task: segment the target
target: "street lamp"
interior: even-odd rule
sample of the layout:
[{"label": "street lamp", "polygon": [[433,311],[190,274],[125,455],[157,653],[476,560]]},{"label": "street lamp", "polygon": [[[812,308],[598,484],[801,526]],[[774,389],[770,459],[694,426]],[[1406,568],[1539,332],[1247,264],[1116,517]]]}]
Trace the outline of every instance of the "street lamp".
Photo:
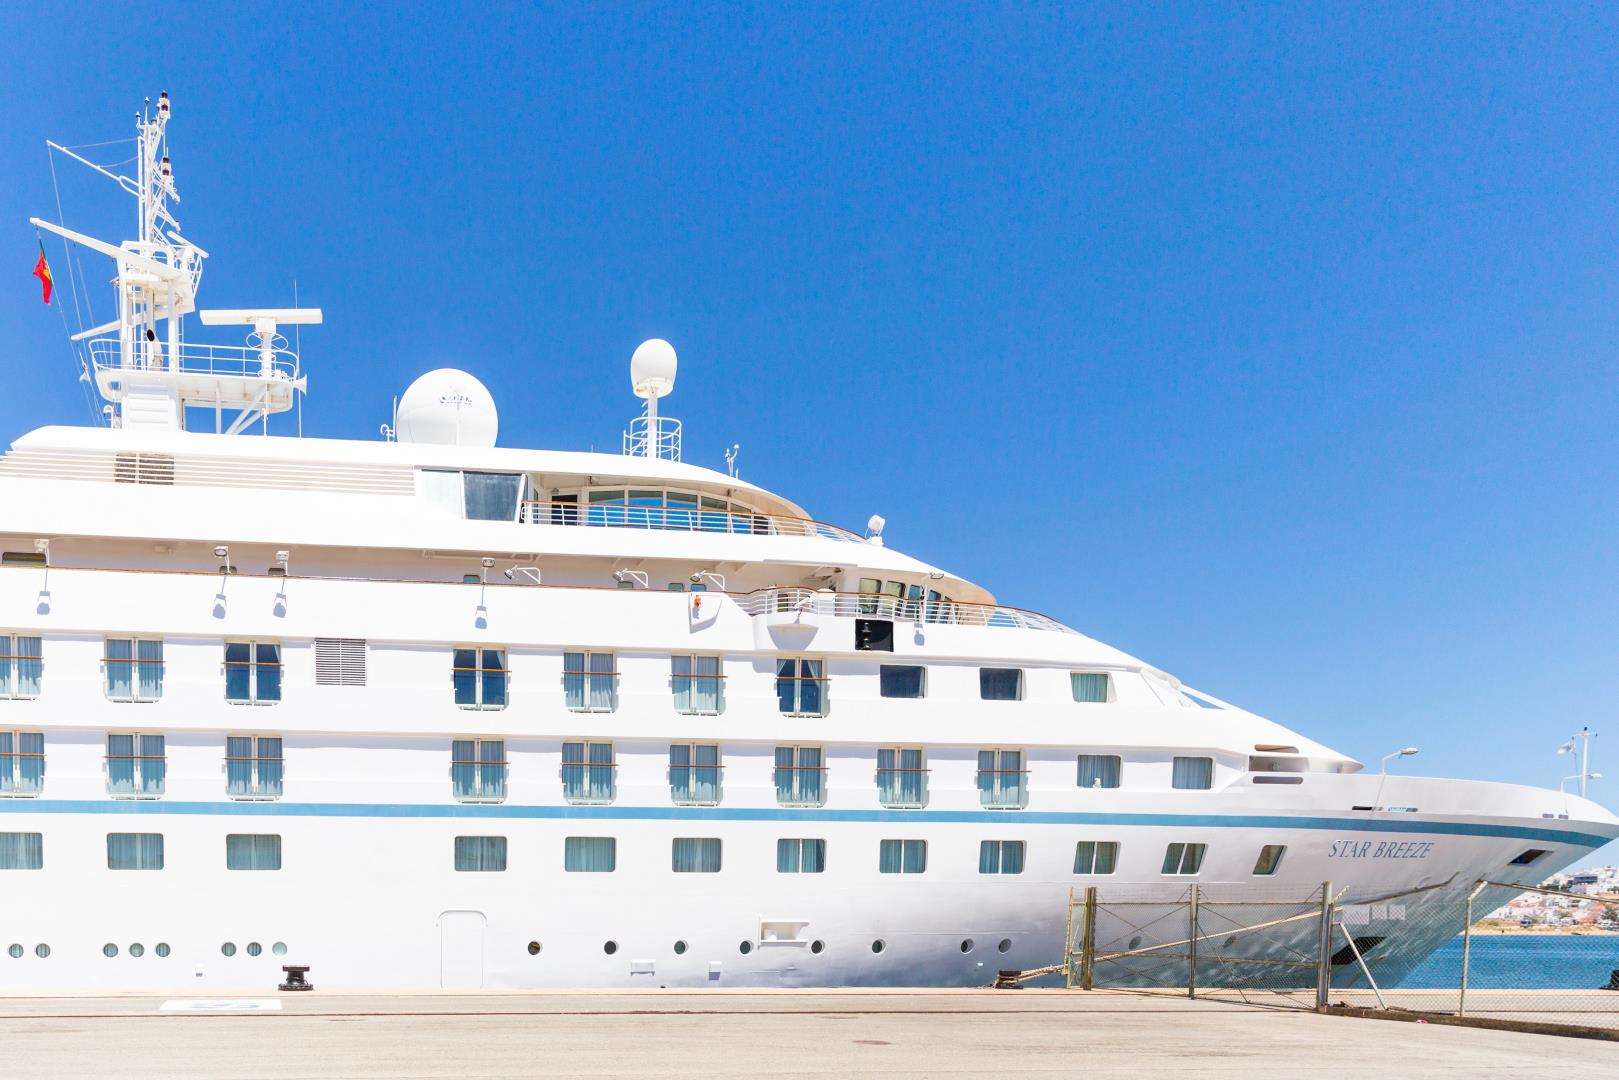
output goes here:
[{"label": "street lamp", "polygon": [[1416,747],[1405,747],[1389,754],[1383,756],[1381,763],[1380,774],[1386,774],[1389,761],[1393,759],[1417,755],[1421,751]]}]

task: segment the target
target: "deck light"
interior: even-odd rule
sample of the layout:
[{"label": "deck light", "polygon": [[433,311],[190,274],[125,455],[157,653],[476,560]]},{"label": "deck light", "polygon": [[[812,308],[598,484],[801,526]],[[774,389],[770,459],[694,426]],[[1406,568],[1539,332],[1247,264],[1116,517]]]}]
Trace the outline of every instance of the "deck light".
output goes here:
[{"label": "deck light", "polygon": [[213,553],[216,558],[223,560],[228,559],[229,551],[228,546],[224,545],[218,545],[213,548]]},{"label": "deck light", "polygon": [[1380,769],[1380,773],[1386,773],[1389,761],[1396,758],[1412,756],[1416,755],[1420,752],[1419,748],[1413,747],[1406,747],[1386,755],[1382,759],[1382,764]]}]

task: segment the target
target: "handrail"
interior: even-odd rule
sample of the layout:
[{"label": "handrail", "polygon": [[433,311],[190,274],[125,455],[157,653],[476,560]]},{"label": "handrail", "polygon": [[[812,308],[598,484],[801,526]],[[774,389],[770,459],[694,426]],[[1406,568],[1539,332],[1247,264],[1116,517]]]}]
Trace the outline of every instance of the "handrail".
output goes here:
[{"label": "handrail", "polygon": [[757,535],[820,537],[843,542],[865,543],[865,538],[841,527],[804,518],[698,507],[642,506],[620,503],[599,503],[523,500],[519,518],[521,523],[550,525],[635,528],[694,532]]},{"label": "handrail", "polygon": [[[189,343],[182,343],[171,353],[166,343],[162,343],[162,364],[157,363],[157,350],[153,350],[152,363],[127,370],[199,375],[218,375],[257,378],[263,377],[261,352],[258,347]],[[121,341],[115,338],[98,338],[88,342],[93,366],[99,371],[117,372],[123,370]],[[298,356],[289,350],[275,348],[271,377],[295,381],[298,374]]]},{"label": "handrail", "polygon": [[870,617],[923,623],[994,627],[1008,627],[1072,633],[1077,632],[1046,615],[1017,608],[954,601],[896,597],[889,594],[836,592],[793,587],[764,589],[736,596],[737,601],[749,615],[801,612],[838,617]]}]

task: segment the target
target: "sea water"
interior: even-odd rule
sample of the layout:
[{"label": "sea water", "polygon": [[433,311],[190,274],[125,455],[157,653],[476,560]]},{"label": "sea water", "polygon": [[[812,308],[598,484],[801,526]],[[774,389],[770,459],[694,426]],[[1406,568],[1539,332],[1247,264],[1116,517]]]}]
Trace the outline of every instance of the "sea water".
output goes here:
[{"label": "sea water", "polygon": [[[1477,935],[1471,941],[1468,986],[1477,989],[1597,989],[1607,986],[1611,972],[1619,968],[1619,935],[1523,935]],[[1398,984],[1402,988],[1454,988],[1459,986],[1464,940],[1459,935],[1434,952]]]}]

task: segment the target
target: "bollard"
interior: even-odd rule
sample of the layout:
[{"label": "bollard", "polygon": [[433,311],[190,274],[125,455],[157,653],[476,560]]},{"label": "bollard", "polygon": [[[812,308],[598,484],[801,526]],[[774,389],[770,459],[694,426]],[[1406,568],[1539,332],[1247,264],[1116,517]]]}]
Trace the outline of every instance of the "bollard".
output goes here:
[{"label": "bollard", "polygon": [[315,988],[305,980],[305,976],[309,969],[307,965],[284,965],[282,969],[286,976],[286,981],[278,985],[278,989],[282,991],[309,991]]}]

